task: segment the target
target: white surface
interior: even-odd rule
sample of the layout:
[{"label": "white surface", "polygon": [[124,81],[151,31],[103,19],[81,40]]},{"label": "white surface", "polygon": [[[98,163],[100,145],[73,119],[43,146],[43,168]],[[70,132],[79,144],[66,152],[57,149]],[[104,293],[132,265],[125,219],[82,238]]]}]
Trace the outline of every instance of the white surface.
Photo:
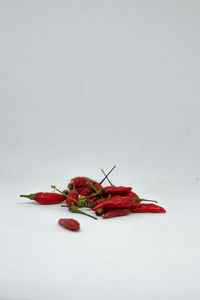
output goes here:
[{"label": "white surface", "polygon": [[[1,184],[0,237],[0,300],[93,299],[182,299],[200,299],[199,276],[199,213],[200,163],[199,122],[200,36],[200,1],[116,1],[112,0],[86,1],[2,1],[0,7],[1,46],[0,51],[0,128],[1,132],[0,179]],[[68,215],[59,205],[47,207],[36,205],[18,197],[22,193],[48,191],[52,183],[63,189],[71,177],[81,175],[102,179],[100,168],[110,169],[116,163],[117,167],[111,177],[115,184],[132,185],[142,197],[158,199],[160,204],[167,208],[167,215],[133,215],[117,219],[96,221],[75,215],[81,224],[81,233],[71,233],[58,226],[57,219]]]},{"label": "white surface", "polygon": [[[1,223],[1,299],[64,299],[68,298],[79,299],[107,299],[108,295],[112,299],[162,299],[198,299],[200,291],[199,286],[199,241],[200,207],[198,196],[199,183],[187,183],[187,189],[181,184],[155,182],[143,185],[144,195],[155,196],[167,209],[167,214],[136,214],[119,218],[105,220],[99,219],[98,221],[82,216],[70,214],[58,205],[43,206],[18,198],[18,194],[23,190],[22,184],[12,186],[11,191],[4,192],[0,217]],[[81,231],[76,233],[68,231],[57,225],[57,220],[62,217],[72,217],[80,221]]]}]

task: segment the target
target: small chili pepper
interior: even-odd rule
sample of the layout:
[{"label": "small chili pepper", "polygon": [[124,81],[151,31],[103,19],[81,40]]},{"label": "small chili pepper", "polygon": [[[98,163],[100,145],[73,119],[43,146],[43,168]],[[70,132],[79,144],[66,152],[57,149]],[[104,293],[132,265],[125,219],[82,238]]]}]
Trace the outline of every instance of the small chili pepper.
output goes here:
[{"label": "small chili pepper", "polygon": [[112,186],[106,186],[108,187],[104,187],[102,190],[105,194],[118,195],[124,195],[128,192],[131,191],[132,188],[130,187],[116,186],[118,187]]},{"label": "small chili pepper", "polygon": [[68,186],[70,190],[71,189],[75,187],[74,186],[77,188],[79,187],[83,187],[87,186],[88,181],[93,182],[94,182],[96,181],[86,177],[76,177],[72,179],[71,180]]},{"label": "small chili pepper", "polygon": [[100,198],[97,197],[96,204],[97,205],[106,201],[108,199],[106,198],[102,198],[104,197]]},{"label": "small chili pepper", "polygon": [[66,195],[61,195],[61,194],[45,192],[46,193],[40,192],[39,193],[27,195],[20,195],[20,197],[25,197],[35,201],[41,204],[47,205],[50,204],[57,204],[62,202],[66,199]]},{"label": "small chili pepper", "polygon": [[139,198],[137,194],[131,191],[128,192],[124,195],[127,196],[134,198]]},{"label": "small chili pepper", "polygon": [[78,195],[85,196],[89,196],[93,191],[93,189],[89,187],[79,187],[81,188],[76,188],[78,193],[80,194]]},{"label": "small chili pepper", "polygon": [[[79,195],[77,191],[73,190],[70,190],[67,195],[66,201],[67,205],[67,206],[71,206],[72,203],[75,204],[78,199]],[[73,198],[74,200],[72,200]],[[76,201],[74,201],[75,199]]]},{"label": "small chili pepper", "polygon": [[74,213],[79,213],[87,216],[97,220],[97,218],[82,211],[78,209],[78,207],[72,204],[69,208],[69,212],[70,211]]},{"label": "small chili pepper", "polygon": [[111,197],[103,202],[95,206],[93,209],[95,211],[100,208],[127,208],[132,206],[133,202],[131,197],[127,197],[118,195],[119,196],[115,196]]},{"label": "small chili pepper", "polygon": [[94,208],[92,207],[96,206],[97,202],[99,198],[95,196],[90,198],[88,196],[87,201],[87,206],[90,208]]},{"label": "small chili pepper", "polygon": [[134,203],[142,201],[146,201],[157,202],[153,200],[148,200],[139,198],[135,198],[123,196],[117,195],[118,196],[113,196],[107,199],[103,202],[95,206],[93,209],[95,211],[100,208],[102,207],[105,208],[127,208],[131,207]]},{"label": "small chili pepper", "polygon": [[105,219],[107,218],[111,218],[114,217],[127,215],[131,213],[132,212],[130,208],[126,208],[122,209],[113,209],[109,210],[105,213],[104,213],[102,217]]},{"label": "small chili pepper", "polygon": [[74,219],[67,219],[61,218],[63,219],[59,219],[58,223],[62,226],[70,230],[74,231],[78,231],[80,230],[80,226],[79,222]]},{"label": "small chili pepper", "polygon": [[166,213],[166,211],[163,207],[153,204],[147,204],[139,203],[140,202],[133,204],[131,207],[132,212],[135,213]]}]

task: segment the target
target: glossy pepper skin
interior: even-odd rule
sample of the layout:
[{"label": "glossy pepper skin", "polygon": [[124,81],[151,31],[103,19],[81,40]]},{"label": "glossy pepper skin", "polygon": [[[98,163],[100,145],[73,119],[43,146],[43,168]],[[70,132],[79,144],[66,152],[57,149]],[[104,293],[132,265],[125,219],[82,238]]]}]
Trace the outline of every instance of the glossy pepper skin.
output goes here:
[{"label": "glossy pepper skin", "polygon": [[57,194],[58,193],[39,192],[39,193],[27,195],[20,195],[20,197],[24,197],[29,198],[29,199],[34,200],[39,203],[45,205],[53,204],[57,204],[63,202],[66,198],[66,196],[65,195]]},{"label": "glossy pepper skin", "polygon": [[[67,195],[66,202],[67,206],[72,206],[70,205],[75,204],[76,201],[73,201],[71,198],[75,199],[73,200],[78,200],[79,196],[78,192],[74,190],[70,190],[72,191],[69,191]],[[71,197],[68,197],[69,196]]]},{"label": "glossy pepper skin", "polygon": [[108,210],[106,213],[104,213],[102,217],[105,219],[107,218],[111,218],[114,217],[127,215],[131,213],[133,211],[129,208],[124,208],[126,209],[112,209]]},{"label": "glossy pepper skin", "polygon": [[120,186],[116,187],[112,186],[106,186],[108,187],[104,187],[102,190],[105,194],[110,195],[108,194],[113,195],[124,195],[128,193],[128,192],[132,190],[132,188],[130,187],[126,187]]},{"label": "glossy pepper skin", "polygon": [[74,186],[78,193],[82,196],[88,196],[93,192],[95,191],[96,192],[102,189],[102,187],[100,183],[96,182],[96,181],[86,177],[76,177],[72,179],[71,180],[68,186],[68,188],[71,190],[73,187]]},{"label": "glossy pepper skin", "polygon": [[74,183],[75,187],[81,187],[86,186],[88,185],[88,181],[92,183],[97,183],[99,186],[99,183],[94,180],[91,179],[87,177],[74,177],[76,178],[72,178],[70,182],[71,185],[73,186]]},{"label": "glossy pepper skin", "polygon": [[139,196],[135,193],[131,191],[129,191],[124,195],[127,196],[134,198],[138,198],[139,200]]},{"label": "glossy pepper skin", "polygon": [[112,196],[107,200],[95,206],[93,209],[95,211],[100,208],[128,208],[132,206],[133,202],[132,198],[131,197],[121,196]]},{"label": "glossy pepper skin", "polygon": [[166,213],[166,211],[163,207],[153,204],[147,204],[139,203],[140,202],[132,204],[131,209],[133,213]]},{"label": "glossy pepper skin", "polygon": [[78,231],[80,230],[80,226],[79,222],[74,219],[67,219],[61,218],[63,219],[59,219],[58,223],[60,223],[58,224],[70,230],[74,231]]},{"label": "glossy pepper skin", "polygon": [[93,189],[89,187],[78,187],[80,188],[76,188],[76,189],[79,194],[79,195],[83,196],[87,196],[91,195],[91,194],[93,191]]}]

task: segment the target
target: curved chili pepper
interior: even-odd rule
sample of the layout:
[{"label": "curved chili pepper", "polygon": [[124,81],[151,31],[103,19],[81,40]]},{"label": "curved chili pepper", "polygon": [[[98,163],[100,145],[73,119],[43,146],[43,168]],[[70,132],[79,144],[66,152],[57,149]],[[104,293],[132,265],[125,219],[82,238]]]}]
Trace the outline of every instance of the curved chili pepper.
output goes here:
[{"label": "curved chili pepper", "polygon": [[128,208],[132,206],[133,202],[131,197],[119,196],[115,196],[111,197],[107,200],[95,206],[93,209],[95,211],[100,208],[102,207],[105,208]]},{"label": "curved chili pepper", "polygon": [[25,197],[35,201],[41,204],[47,205],[50,204],[57,204],[62,202],[66,199],[66,195],[59,194],[55,193],[51,193],[45,192],[46,193],[40,192],[39,193],[27,195],[20,195],[20,197]]},{"label": "curved chili pepper", "polygon": [[108,199],[106,198],[98,198],[97,196],[96,205],[97,205],[106,201]]},{"label": "curved chili pepper", "polygon": [[74,219],[67,219],[61,218],[63,219],[59,219],[58,223],[62,226],[70,230],[74,231],[78,231],[80,230],[80,226],[79,222]]},{"label": "curved chili pepper", "polygon": [[124,195],[128,192],[132,190],[132,188],[130,187],[116,186],[118,187],[112,186],[106,186],[108,187],[104,187],[102,190],[105,194],[118,195]]},{"label": "curved chili pepper", "polygon": [[73,197],[74,200],[78,200],[79,195],[77,191],[73,190],[70,190],[67,195],[66,202],[67,206],[72,206],[70,205],[75,204],[75,201],[72,200]]},{"label": "curved chili pepper", "polygon": [[140,203],[136,203],[131,206],[131,209],[134,214],[135,213],[166,213],[166,211],[163,207],[153,204],[146,204]]},{"label": "curved chili pepper", "polygon": [[135,193],[131,191],[129,191],[124,195],[127,196],[134,198],[138,198],[139,200],[139,196]]},{"label": "curved chili pepper", "polygon": [[133,211],[129,208],[126,208],[122,209],[111,209],[109,210],[105,213],[104,213],[102,217],[105,219],[107,218],[111,218],[114,217],[127,215],[131,213]]}]

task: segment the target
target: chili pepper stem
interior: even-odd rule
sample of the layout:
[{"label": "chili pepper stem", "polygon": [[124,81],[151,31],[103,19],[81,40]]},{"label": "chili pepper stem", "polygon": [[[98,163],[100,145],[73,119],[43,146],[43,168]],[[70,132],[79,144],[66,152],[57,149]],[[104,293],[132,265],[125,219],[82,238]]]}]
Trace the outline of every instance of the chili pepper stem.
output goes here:
[{"label": "chili pepper stem", "polygon": [[153,202],[158,203],[158,202],[154,200],[150,200],[139,198],[132,198],[133,203],[134,203],[142,201],[149,202]]},{"label": "chili pepper stem", "polygon": [[97,193],[98,191],[91,182],[87,181],[89,182],[87,182],[90,187]]},{"label": "chili pepper stem", "polygon": [[64,195],[68,198],[69,198],[75,202],[77,202],[77,200],[68,195],[64,194],[63,192],[58,189],[57,188],[56,186],[52,185],[51,184],[51,188],[55,189],[57,191],[63,195]]},{"label": "chili pepper stem", "polygon": [[102,173],[103,173],[110,184],[112,186],[114,186],[110,180],[109,181],[108,175],[107,177],[103,169],[101,169]]},{"label": "chili pepper stem", "polygon": [[[51,185],[51,189],[52,188],[59,192],[59,193],[64,194],[62,191],[58,189],[55,185]],[[65,195],[66,195],[66,194],[65,193]]]},{"label": "chili pepper stem", "polygon": [[75,190],[76,192],[75,182],[73,179],[73,190]]},{"label": "chili pepper stem", "polygon": [[105,174],[105,177],[101,180],[100,184],[102,184],[105,180],[105,178],[106,180],[108,176],[115,168],[117,166],[113,166],[113,167],[107,174],[106,176]]},{"label": "chili pepper stem", "polygon": [[96,193],[91,195],[87,196],[87,198],[91,198],[98,195],[101,195],[102,191],[100,190],[99,189]]},{"label": "chili pepper stem", "polygon": [[20,197],[24,197],[32,200],[36,200],[36,194],[31,194],[29,195],[20,195]]},{"label": "chili pepper stem", "polygon": [[94,219],[97,220],[97,218],[84,212],[80,210],[74,205],[73,204],[69,207],[69,211],[76,213],[79,213],[85,215]]},{"label": "chili pepper stem", "polygon": [[112,194],[109,194],[106,200],[107,201],[110,199],[111,195]]}]

